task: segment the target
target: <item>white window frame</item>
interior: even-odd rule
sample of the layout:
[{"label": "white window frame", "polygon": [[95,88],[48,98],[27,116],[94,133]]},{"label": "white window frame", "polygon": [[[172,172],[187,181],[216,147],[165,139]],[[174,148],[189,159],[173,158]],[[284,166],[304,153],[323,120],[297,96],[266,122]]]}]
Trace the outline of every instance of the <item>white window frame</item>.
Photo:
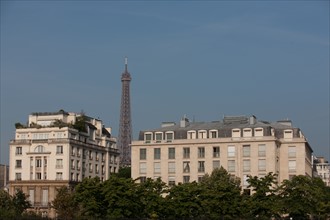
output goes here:
[{"label": "white window frame", "polygon": [[198,133],[198,139],[207,139],[207,131],[205,130],[199,130]]},{"label": "white window frame", "polygon": [[[151,132],[145,132],[144,135],[144,139],[145,143],[151,143],[151,142],[153,139],[153,133]],[[150,140],[146,138],[150,135]]]},{"label": "white window frame", "polygon": [[259,128],[254,128],[254,136],[257,137],[262,137],[263,135],[263,128],[257,127]]},{"label": "white window frame", "polygon": [[243,137],[252,137],[252,129],[250,128],[244,128],[243,131]]},{"label": "white window frame", "polygon": [[[167,131],[165,134],[166,142],[168,142],[168,143],[173,141],[174,139],[174,132],[172,131]],[[172,135],[172,138],[169,138],[169,135]]]},{"label": "white window frame", "polygon": [[196,139],[196,131],[194,130],[191,130],[187,131],[187,139]]}]

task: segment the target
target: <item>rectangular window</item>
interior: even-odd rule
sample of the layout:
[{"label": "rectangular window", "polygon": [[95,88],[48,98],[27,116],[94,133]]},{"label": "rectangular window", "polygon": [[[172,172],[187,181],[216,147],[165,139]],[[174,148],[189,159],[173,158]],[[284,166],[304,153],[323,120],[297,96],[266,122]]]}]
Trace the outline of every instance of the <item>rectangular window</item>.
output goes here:
[{"label": "rectangular window", "polygon": [[250,171],[250,160],[243,160],[243,171],[245,172]]},{"label": "rectangular window", "polygon": [[15,180],[19,180],[18,181],[22,180],[21,173],[15,173]]},{"label": "rectangular window", "polygon": [[29,189],[29,194],[28,199],[33,207],[34,204],[34,196],[35,198],[34,193],[34,189]]},{"label": "rectangular window", "polygon": [[205,161],[198,161],[198,172],[205,172]]},{"label": "rectangular window", "polygon": [[248,175],[243,175],[243,186],[248,186],[249,184],[247,180],[248,180]]},{"label": "rectangular window", "polygon": [[41,166],[42,168],[42,160],[40,158],[36,158],[36,167],[40,168]]},{"label": "rectangular window", "polygon": [[220,168],[220,161],[218,160],[214,160],[212,163],[213,169]]},{"label": "rectangular window", "polygon": [[140,179],[140,183],[142,183],[146,182],[147,179],[146,176],[140,176],[139,179]]},{"label": "rectangular window", "polygon": [[139,170],[140,174],[145,174],[146,172],[147,166],[146,168],[146,163],[140,163],[139,166]]},{"label": "rectangular window", "polygon": [[48,206],[48,189],[43,189],[42,192],[42,198],[41,205],[44,206]]},{"label": "rectangular window", "polygon": [[265,171],[266,169],[266,160],[264,159],[259,159],[258,162],[258,167],[259,171]]},{"label": "rectangular window", "polygon": [[161,166],[160,162],[155,162],[154,165],[154,173],[161,173]]},{"label": "rectangular window", "polygon": [[145,142],[147,143],[151,143],[152,135],[153,134],[145,134]]},{"label": "rectangular window", "polygon": [[294,146],[289,146],[288,149],[288,157],[292,157],[290,158],[296,157],[296,147]]},{"label": "rectangular window", "polygon": [[185,147],[184,149],[183,147],[183,158],[190,158],[190,148],[189,147]]},{"label": "rectangular window", "polygon": [[235,160],[228,160],[228,172],[235,172]]},{"label": "rectangular window", "polygon": [[203,147],[198,147],[198,158],[204,158],[205,156],[205,148]]},{"label": "rectangular window", "polygon": [[59,169],[63,168],[63,160],[61,159],[56,159],[56,168]]},{"label": "rectangular window", "polygon": [[217,138],[217,131],[211,131],[210,134],[211,138]]},{"label": "rectangular window", "polygon": [[168,159],[175,159],[175,148],[168,148]]},{"label": "rectangular window", "polygon": [[183,183],[189,183],[190,181],[190,176],[183,176]]},{"label": "rectangular window", "polygon": [[190,162],[189,161],[185,161],[184,163],[183,161],[183,172],[185,173],[189,173],[190,171]]},{"label": "rectangular window", "polygon": [[166,134],[166,141],[168,142],[172,142],[173,138],[173,133],[171,132],[167,133]]},{"label": "rectangular window", "polygon": [[266,155],[266,145],[264,144],[259,144],[258,147],[258,156],[261,157],[265,157]]},{"label": "rectangular window", "polygon": [[22,160],[16,160],[15,168],[22,168]]},{"label": "rectangular window", "polygon": [[34,179],[38,180],[41,180],[41,173],[39,172],[36,173],[36,178]]},{"label": "rectangular window", "polygon": [[243,145],[243,157],[250,157],[250,145]]},{"label": "rectangular window", "polygon": [[63,180],[63,173],[61,172],[56,172],[56,180]]},{"label": "rectangular window", "polygon": [[161,149],[159,148],[155,148],[154,151],[154,159],[160,159],[161,157]]},{"label": "rectangular window", "polygon": [[92,163],[89,163],[89,172],[92,173],[93,172],[93,168]]},{"label": "rectangular window", "polygon": [[198,176],[198,182],[202,182],[202,181],[204,177],[205,176],[200,176],[202,175]]},{"label": "rectangular window", "polygon": [[235,146],[228,146],[227,150],[228,148],[228,157],[235,157]]},{"label": "rectangular window", "polygon": [[294,160],[290,160],[288,165],[289,171],[290,172],[295,172],[296,170],[296,161]]},{"label": "rectangular window", "polygon": [[56,154],[63,154],[63,146],[57,146],[56,150]]},{"label": "rectangular window", "polygon": [[146,150],[147,149],[144,148],[140,149],[140,160],[146,160]]},{"label": "rectangular window", "polygon": [[213,157],[215,158],[219,158],[220,156],[220,147],[213,147]]},{"label": "rectangular window", "polygon": [[156,143],[161,143],[162,139],[162,134],[164,133],[156,133],[155,135]]},{"label": "rectangular window", "polygon": [[22,147],[16,147],[16,149],[15,154],[18,155],[22,155]]},{"label": "rectangular window", "polygon": [[168,165],[168,173],[175,173],[175,162],[169,162]]},{"label": "rectangular window", "polygon": [[171,176],[169,176],[168,179],[168,184],[170,187],[175,185],[175,177]]}]

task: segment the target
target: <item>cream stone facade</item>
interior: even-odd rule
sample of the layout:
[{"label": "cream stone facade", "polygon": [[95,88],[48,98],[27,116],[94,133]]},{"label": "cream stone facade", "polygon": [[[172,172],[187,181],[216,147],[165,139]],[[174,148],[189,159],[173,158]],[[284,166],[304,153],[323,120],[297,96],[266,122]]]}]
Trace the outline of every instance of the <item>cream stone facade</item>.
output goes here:
[{"label": "cream stone facade", "polygon": [[255,116],[248,117],[242,116],[235,116],[231,117],[224,117],[223,121],[207,122],[190,122],[185,117],[177,124],[170,122],[163,123],[161,128],[143,131],[140,132],[139,140],[132,142],[132,179],[140,178],[141,182],[148,178],[160,178],[169,185],[195,181],[200,181],[205,174],[210,174],[214,168],[222,166],[231,174],[240,178],[243,189],[247,187],[247,181],[248,175],[263,177],[270,172],[277,174],[279,183],[296,175],[303,175],[312,176],[312,149],[299,128],[293,127],[291,121],[287,120],[270,123],[265,121],[258,120]]},{"label": "cream stone facade", "polygon": [[330,163],[323,157],[314,157],[314,163],[315,169],[317,173],[317,176],[321,178],[324,182],[327,185],[325,186],[330,186]]},{"label": "cream stone facade", "polygon": [[[59,112],[49,113],[32,113],[29,117],[28,126],[16,124],[16,128],[15,139],[10,142],[9,192],[12,196],[16,190],[20,189],[29,196],[29,199],[32,204],[32,209],[44,216],[52,218],[56,216],[55,211],[51,208],[51,204],[57,193],[56,189],[62,186],[72,186],[86,178],[98,177],[102,180],[108,179],[111,174],[117,172],[119,168],[119,154],[116,144],[116,139],[111,136],[111,129],[104,127],[101,120],[79,114],[75,113],[70,113],[60,110]],[[84,119],[80,127],[76,127],[82,117],[83,116]]]}]

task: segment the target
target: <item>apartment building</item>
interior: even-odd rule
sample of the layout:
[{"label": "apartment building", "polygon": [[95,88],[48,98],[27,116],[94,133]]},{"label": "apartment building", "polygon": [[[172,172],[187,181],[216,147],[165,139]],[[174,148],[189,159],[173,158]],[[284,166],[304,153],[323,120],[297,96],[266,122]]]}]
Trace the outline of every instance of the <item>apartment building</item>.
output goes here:
[{"label": "apartment building", "polygon": [[286,179],[290,179],[295,175],[303,175],[312,176],[312,149],[300,129],[293,127],[291,120],[285,120],[274,122],[270,122],[259,120],[254,116],[249,117],[241,116],[226,116],[222,121],[204,122],[191,122],[185,117],[177,124],[173,122],[164,122],[160,128],[142,131],[140,131],[139,139],[132,142],[132,178],[140,178],[140,181],[145,181],[146,178],[156,178],[160,177],[165,182],[170,185],[195,181],[200,181],[206,173],[210,174],[212,170],[221,166],[225,168],[231,174],[240,178],[243,189],[247,187],[247,179],[249,175],[262,177],[271,172],[278,174],[278,181],[281,182]]},{"label": "apartment building", "polygon": [[55,212],[50,205],[57,193],[56,189],[62,186],[72,186],[86,178],[98,177],[102,180],[108,179],[111,174],[117,172],[119,167],[119,154],[116,144],[116,139],[112,137],[110,128],[105,128],[101,120],[90,117],[83,114],[71,113],[61,110],[58,112],[49,112],[33,113],[29,115],[28,124],[24,125],[17,123],[15,124],[16,128],[15,139],[10,141],[10,149],[9,192],[13,195],[18,188],[27,194],[34,210],[40,213],[44,216],[55,217]]},{"label": "apartment building", "polygon": [[330,163],[323,157],[314,157],[314,163],[315,169],[317,174],[316,175],[322,179],[326,185],[326,186],[330,186]]}]

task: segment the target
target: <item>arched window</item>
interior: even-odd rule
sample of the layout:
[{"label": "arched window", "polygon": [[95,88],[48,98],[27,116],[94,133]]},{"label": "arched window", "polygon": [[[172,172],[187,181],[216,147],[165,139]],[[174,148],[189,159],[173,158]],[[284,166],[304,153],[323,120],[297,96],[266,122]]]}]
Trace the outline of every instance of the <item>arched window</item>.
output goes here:
[{"label": "arched window", "polygon": [[44,147],[42,145],[38,145],[34,150],[34,152],[40,153],[44,152]]}]

